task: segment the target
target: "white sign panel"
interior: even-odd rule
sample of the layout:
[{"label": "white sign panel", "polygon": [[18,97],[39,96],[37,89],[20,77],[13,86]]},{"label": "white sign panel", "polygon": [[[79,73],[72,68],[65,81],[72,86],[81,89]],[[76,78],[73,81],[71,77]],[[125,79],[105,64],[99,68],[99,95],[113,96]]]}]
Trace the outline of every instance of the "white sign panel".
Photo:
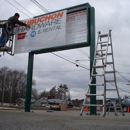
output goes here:
[{"label": "white sign panel", "polygon": [[87,42],[87,14],[86,10],[81,10],[83,11],[78,11],[73,13],[67,14],[66,30],[66,44],[78,43],[83,42]]},{"label": "white sign panel", "polygon": [[65,37],[66,31],[66,10],[63,11],[57,12],[50,14],[35,18],[22,21],[32,27],[29,29],[24,26],[19,26],[18,31],[16,35],[15,42],[14,50],[14,54],[20,53],[24,53],[29,52],[33,50],[41,49],[46,48],[58,46],[65,45],[66,43],[66,35]]}]

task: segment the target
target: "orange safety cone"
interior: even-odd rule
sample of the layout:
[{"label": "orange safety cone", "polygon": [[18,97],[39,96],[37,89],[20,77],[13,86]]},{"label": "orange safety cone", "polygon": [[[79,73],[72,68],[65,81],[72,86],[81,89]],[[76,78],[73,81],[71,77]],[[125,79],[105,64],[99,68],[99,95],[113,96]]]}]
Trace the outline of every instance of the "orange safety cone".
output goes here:
[{"label": "orange safety cone", "polygon": [[85,108],[85,112],[89,112],[89,109],[87,105]]},{"label": "orange safety cone", "polygon": [[130,112],[130,108],[128,106],[127,111],[128,112]]}]

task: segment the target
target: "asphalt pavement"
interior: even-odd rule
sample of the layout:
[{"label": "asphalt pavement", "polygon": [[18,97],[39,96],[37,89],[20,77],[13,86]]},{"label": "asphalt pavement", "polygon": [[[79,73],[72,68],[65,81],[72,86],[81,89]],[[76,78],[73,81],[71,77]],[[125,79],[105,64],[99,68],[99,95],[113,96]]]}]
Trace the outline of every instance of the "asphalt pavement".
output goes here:
[{"label": "asphalt pavement", "polygon": [[19,110],[0,110],[0,130],[129,130],[130,128],[130,113],[125,113],[125,116],[122,116],[121,113],[118,113],[118,116],[114,116],[116,115],[112,112],[108,113],[110,114],[103,117],[102,118],[102,114],[99,116],[94,116],[86,115],[85,111],[83,114],[83,116],[80,116],[80,111],[55,111],[39,110],[35,110],[30,112],[26,112]]}]

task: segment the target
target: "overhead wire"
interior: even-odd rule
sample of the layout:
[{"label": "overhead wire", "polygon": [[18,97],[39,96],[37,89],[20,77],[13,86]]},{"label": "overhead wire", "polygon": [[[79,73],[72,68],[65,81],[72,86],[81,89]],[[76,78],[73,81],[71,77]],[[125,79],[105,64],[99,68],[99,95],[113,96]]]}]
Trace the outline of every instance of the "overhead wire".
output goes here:
[{"label": "overhead wire", "polygon": [[130,74],[130,73],[122,72],[118,72],[121,73],[126,74]]},{"label": "overhead wire", "polygon": [[70,60],[58,55],[59,54],[56,54],[52,52],[51,51],[52,54],[61,58],[67,61],[79,66],[88,70],[90,70],[90,69],[79,64],[75,63],[75,62]]},{"label": "overhead wire", "polygon": [[[116,72],[122,77],[129,82],[130,80],[126,79],[123,75],[120,75],[122,74],[115,69]],[[110,67],[112,68],[111,64]]]},{"label": "overhead wire", "polygon": [[23,6],[18,2],[15,0],[13,1],[23,8],[28,12],[34,16],[36,15],[33,14]]},{"label": "overhead wire", "polygon": [[42,10],[46,13],[50,12],[49,11],[43,7],[40,3],[35,0],[29,0],[32,2]]},{"label": "overhead wire", "polygon": [[[116,70],[116,71],[121,77],[123,77],[125,80],[130,81],[124,77],[123,75],[121,75],[121,73],[119,71]],[[118,87],[119,90],[129,93],[129,92]],[[80,50],[76,49],[85,55],[87,54],[85,53]],[[112,84],[114,86],[116,86]],[[129,73],[130,74],[130,73]],[[118,80],[119,81],[119,80]],[[111,83],[110,83],[111,84]]]},{"label": "overhead wire", "polygon": [[[75,61],[69,60],[68,59],[70,58],[67,59],[63,57],[58,55],[59,54],[51,53],[61,58],[74,64],[77,66],[79,66],[88,70],[90,70],[88,68],[81,64],[77,63],[73,62]],[[27,16],[29,17],[31,16],[29,16],[15,6],[9,2],[10,1],[4,0],[6,1],[14,7],[23,13]],[[17,2],[14,0],[16,3],[22,7],[24,6],[22,6]],[[36,3],[37,1],[34,0]],[[67,57],[66,55],[65,57]],[[40,4],[39,3],[39,5],[40,5]],[[62,55],[63,55],[63,54],[62,53]],[[32,1],[32,0],[31,0],[31,1]]]},{"label": "overhead wire", "polygon": [[28,17],[31,18],[31,17],[22,11],[11,3],[7,0],[4,0],[11,5],[18,10]]},{"label": "overhead wire", "polygon": [[[69,57],[64,55],[59,52],[56,52],[59,54],[69,59],[70,60],[74,61],[74,60],[73,60]],[[79,63],[81,65],[86,67],[88,67],[84,65],[80,63]],[[76,63],[78,63],[77,61],[79,60],[75,60],[75,62]],[[87,59],[86,58],[86,60],[87,60]]]},{"label": "overhead wire", "polygon": [[87,56],[89,57],[87,58],[90,58],[89,54],[83,51],[82,49],[78,48],[77,50],[83,54]]},{"label": "overhead wire", "polygon": [[[50,12],[46,9],[39,3],[35,0],[30,0],[40,8],[44,10],[43,11],[47,12],[46,13]],[[77,65],[81,67],[85,66],[83,65],[80,64],[80,65],[76,63],[73,61],[71,60],[73,59],[69,60],[68,60],[58,55],[58,54],[52,53],[53,54],[59,57],[68,61]],[[82,51],[81,50],[80,48],[79,51],[88,56],[88,54]],[[71,59],[66,56],[63,57],[67,57],[69,59]],[[60,54],[60,55],[64,55],[62,54]],[[84,67],[85,69],[87,68],[85,67]]]},{"label": "overhead wire", "polygon": [[[82,50],[81,49],[77,49],[78,51],[87,56],[89,57],[87,58],[90,58],[89,54],[88,54]],[[73,62],[62,57],[54,53],[51,53],[57,56],[70,62],[74,64],[78,64],[77,63]],[[130,81],[123,76],[116,70],[116,72],[122,76],[122,77],[128,81]],[[124,90],[118,87],[119,89],[125,92],[128,92]],[[78,65],[81,67],[82,67],[82,66]],[[87,68],[85,68],[85,69],[86,69]],[[90,70],[90,69],[89,68],[89,70]],[[84,67],[83,67],[83,68],[84,68]]]},{"label": "overhead wire", "polygon": [[[39,3],[35,0],[31,0],[32,2],[42,9],[44,10],[42,11],[45,11],[46,13],[50,12],[46,9]],[[82,49],[78,49],[79,51],[88,56],[88,54],[82,51],[80,50]],[[75,64],[81,67],[81,63],[80,65],[76,63]],[[61,58],[61,56],[57,55],[55,56],[57,56]],[[63,56],[66,57],[69,59],[71,58],[68,58],[67,56]],[[54,53],[53,53],[51,54],[56,54]],[[64,55],[62,54],[61,54],[59,55]],[[73,60],[72,63],[74,63]],[[67,60],[69,61],[71,60]],[[64,57],[62,57],[62,58],[63,58]],[[66,58],[64,58],[64,59],[65,59]],[[83,68],[83,65],[82,66]]]},{"label": "overhead wire", "polygon": [[[91,70],[89,69],[86,67],[85,67],[82,65],[78,63],[73,62],[75,61],[69,60],[61,56],[59,56],[59,55],[52,52],[51,51],[52,54],[61,58],[74,64],[79,66],[88,70]],[[35,6],[36,5],[45,12],[46,12],[46,13],[50,11],[47,10],[42,6],[35,0],[31,0],[34,4],[35,2]],[[17,9],[28,17],[30,18],[30,16],[25,13],[11,3],[9,1],[5,0],[5,1]],[[89,55],[87,53],[80,49],[77,49],[78,51],[85,55],[89,57]],[[17,0],[14,0],[17,4],[24,8],[24,9],[30,13],[34,16],[34,14],[33,14],[29,11],[26,9],[21,5],[17,2],[15,1]],[[126,80],[129,81],[129,80],[125,78],[125,77],[120,74],[121,73],[116,70],[116,72]],[[118,87],[119,89],[125,92],[128,92],[124,90]]]},{"label": "overhead wire", "polygon": [[[120,87],[117,86],[118,89],[125,92],[129,93],[129,92],[125,90],[120,88]],[[110,84],[115,87],[115,85],[111,83]],[[122,77],[126,80],[127,80],[124,76]],[[114,71],[118,72],[118,74],[120,73],[116,70]],[[110,67],[112,67],[111,64]],[[120,81],[117,79],[116,79],[116,80]],[[122,75],[121,74],[121,76],[122,76]]]}]

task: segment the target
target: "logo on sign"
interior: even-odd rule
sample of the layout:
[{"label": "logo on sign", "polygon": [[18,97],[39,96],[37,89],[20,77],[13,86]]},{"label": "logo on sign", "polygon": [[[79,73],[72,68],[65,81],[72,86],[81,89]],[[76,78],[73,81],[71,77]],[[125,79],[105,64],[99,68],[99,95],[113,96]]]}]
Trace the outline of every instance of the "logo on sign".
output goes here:
[{"label": "logo on sign", "polygon": [[26,32],[24,33],[19,33],[18,36],[18,40],[25,39]]},{"label": "logo on sign", "polygon": [[36,33],[36,31],[32,31],[30,35],[32,36],[30,37],[35,37]]}]

